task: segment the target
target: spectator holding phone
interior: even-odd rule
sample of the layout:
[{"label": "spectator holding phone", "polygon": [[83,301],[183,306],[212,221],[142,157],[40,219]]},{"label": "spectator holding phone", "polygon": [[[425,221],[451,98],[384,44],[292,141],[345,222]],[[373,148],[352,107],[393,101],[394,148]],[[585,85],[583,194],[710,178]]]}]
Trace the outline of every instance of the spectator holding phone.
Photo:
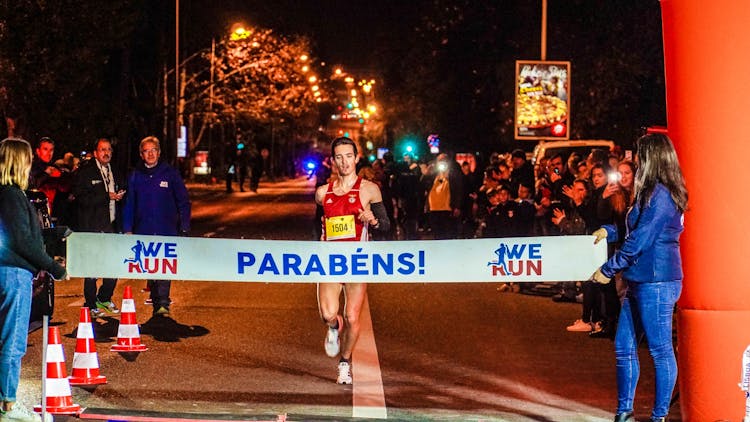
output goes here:
[{"label": "spectator holding phone", "polygon": [[[96,141],[93,152],[94,158],[79,168],[75,175],[73,185],[73,193],[76,203],[78,220],[76,228],[84,232],[92,232],[111,233],[120,232],[121,206],[125,193],[125,184],[123,176],[111,165],[112,153],[112,144],[107,138],[101,138]],[[103,279],[102,285],[97,292],[96,278],[84,278],[84,306],[88,307],[93,319],[101,317],[106,313],[116,314],[120,311],[111,299],[116,285],[116,279],[107,278]]]}]

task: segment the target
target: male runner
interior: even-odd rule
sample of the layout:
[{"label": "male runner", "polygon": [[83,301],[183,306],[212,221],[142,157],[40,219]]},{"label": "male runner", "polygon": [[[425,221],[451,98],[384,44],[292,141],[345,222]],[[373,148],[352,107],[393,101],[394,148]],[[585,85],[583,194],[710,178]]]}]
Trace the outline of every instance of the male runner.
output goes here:
[{"label": "male runner", "polygon": [[[355,166],[359,160],[355,143],[349,138],[341,137],[334,140],[332,144],[332,158],[337,178],[333,181],[316,189],[315,201],[324,208],[322,241],[366,241],[368,236],[368,227],[381,231],[388,231],[390,226],[380,191],[376,184],[358,177]],[[340,354],[337,384],[352,384],[351,355],[359,335],[360,327],[359,317],[366,295],[366,283],[318,283],[318,300],[320,315],[328,327],[324,345],[327,356],[334,357]],[[342,288],[344,292],[345,304],[343,319],[339,312],[339,300]],[[344,331],[344,320],[347,326]]]}]

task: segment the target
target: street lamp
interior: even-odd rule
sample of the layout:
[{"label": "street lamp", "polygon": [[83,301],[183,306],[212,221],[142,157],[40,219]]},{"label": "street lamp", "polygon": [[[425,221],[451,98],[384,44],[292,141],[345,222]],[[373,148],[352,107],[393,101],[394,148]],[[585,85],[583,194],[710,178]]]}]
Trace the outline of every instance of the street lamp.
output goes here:
[{"label": "street lamp", "polygon": [[[184,77],[184,67],[187,62],[200,55],[201,51],[196,52],[187,58],[181,63],[180,58],[180,0],[175,0],[175,66],[174,70],[175,84],[175,149],[174,153],[177,158],[183,158],[187,156],[187,135],[185,130],[183,130],[183,112],[185,104],[185,100],[182,94],[182,80]],[[210,64],[209,104],[209,112],[212,112],[215,66],[215,49],[216,45],[215,38],[212,38]],[[252,35],[252,30],[247,30],[242,23],[235,23],[231,28],[230,40],[237,40],[247,38]],[[165,144],[168,136],[166,118],[167,108],[166,104],[167,100],[166,86],[168,73],[165,68],[165,111],[164,140]]]}]

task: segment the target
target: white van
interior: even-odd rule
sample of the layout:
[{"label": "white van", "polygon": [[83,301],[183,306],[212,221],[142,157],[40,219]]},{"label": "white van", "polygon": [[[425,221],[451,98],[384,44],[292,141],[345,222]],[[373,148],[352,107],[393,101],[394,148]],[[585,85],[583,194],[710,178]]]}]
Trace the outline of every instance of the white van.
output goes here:
[{"label": "white van", "polygon": [[558,141],[540,141],[535,147],[532,154],[532,164],[536,164],[542,157],[550,157],[560,152],[566,162],[571,153],[575,152],[584,159],[587,158],[592,149],[602,149],[610,153],[615,146],[613,141],[609,140],[560,140]]}]

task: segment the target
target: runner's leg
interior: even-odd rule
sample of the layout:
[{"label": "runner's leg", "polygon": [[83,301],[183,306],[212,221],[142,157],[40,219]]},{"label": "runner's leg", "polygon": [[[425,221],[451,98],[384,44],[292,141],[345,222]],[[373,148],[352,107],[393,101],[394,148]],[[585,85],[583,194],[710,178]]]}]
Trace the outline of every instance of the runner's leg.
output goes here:
[{"label": "runner's leg", "polygon": [[[338,283],[320,283],[317,285],[318,303],[319,313],[323,321],[329,326],[334,326],[339,309],[339,299],[342,288],[342,284]],[[339,327],[341,330],[343,327]]]},{"label": "runner's leg", "polygon": [[352,352],[358,338],[360,330],[360,314],[365,300],[367,296],[367,283],[348,283],[344,285],[345,299],[345,306],[344,317],[347,328],[343,333],[341,352],[341,357],[348,360],[351,359]]}]

